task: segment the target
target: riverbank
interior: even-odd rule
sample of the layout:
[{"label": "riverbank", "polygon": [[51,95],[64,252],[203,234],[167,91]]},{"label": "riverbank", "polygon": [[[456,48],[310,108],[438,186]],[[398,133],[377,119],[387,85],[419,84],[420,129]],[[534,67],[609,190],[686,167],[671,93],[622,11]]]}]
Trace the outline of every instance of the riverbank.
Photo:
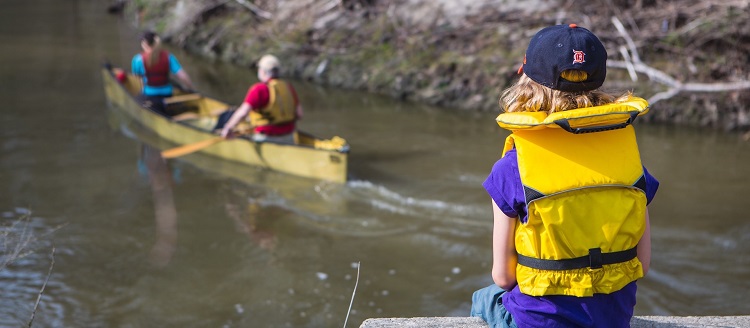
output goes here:
[{"label": "riverbank", "polygon": [[[750,327],[750,316],[689,316],[685,317],[671,316],[642,316],[631,319],[631,328],[676,328],[701,327],[708,328],[712,327],[733,328]],[[432,327],[437,328],[485,328],[489,326],[479,318],[471,317],[425,317],[421,318],[381,318],[365,320],[359,328],[409,328],[413,327],[428,328]]]},{"label": "riverbank", "polygon": [[[703,1],[698,4],[683,5],[673,1],[640,1],[624,4],[602,2],[595,5],[578,1],[536,0],[520,4],[498,0],[479,0],[468,5],[458,0],[392,0],[298,0],[294,1],[246,0],[179,0],[130,0],[125,7],[125,14],[134,19],[138,29],[155,29],[168,41],[197,54],[251,68],[255,61],[266,52],[275,53],[285,64],[284,74],[334,87],[365,90],[405,100],[464,110],[498,111],[496,102],[499,91],[513,81],[529,38],[542,26],[574,21],[594,31],[608,47],[611,61],[624,63],[626,59],[640,59],[646,67],[667,74],[659,83],[649,80],[648,74],[637,74],[638,81],[634,82],[627,69],[612,67],[605,87],[617,91],[631,90],[653,101],[664,95],[671,96],[652,104],[652,113],[642,119],[654,122],[744,131],[750,128],[750,89],[715,92],[684,91],[671,95],[667,81],[674,87],[700,82],[705,88],[750,80],[750,68],[747,64],[750,47],[750,15],[747,1]],[[624,22],[624,29],[619,31],[613,19]]]}]

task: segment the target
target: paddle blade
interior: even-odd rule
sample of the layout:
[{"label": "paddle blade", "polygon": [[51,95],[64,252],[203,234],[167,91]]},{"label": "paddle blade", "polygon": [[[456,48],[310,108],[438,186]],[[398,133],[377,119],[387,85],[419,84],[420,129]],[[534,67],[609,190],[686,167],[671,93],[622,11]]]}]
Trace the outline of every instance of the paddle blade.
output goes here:
[{"label": "paddle blade", "polygon": [[206,148],[219,142],[227,139],[220,137],[217,137],[190,144],[188,144],[170,149],[161,152],[162,158],[168,159],[186,155]]}]

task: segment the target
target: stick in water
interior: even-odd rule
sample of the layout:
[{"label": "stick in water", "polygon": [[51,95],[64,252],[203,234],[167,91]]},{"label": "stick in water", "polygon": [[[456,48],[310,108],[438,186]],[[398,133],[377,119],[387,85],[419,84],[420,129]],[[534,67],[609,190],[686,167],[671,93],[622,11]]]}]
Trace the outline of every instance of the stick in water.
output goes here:
[{"label": "stick in water", "polygon": [[34,318],[42,297],[45,289],[51,276],[54,265],[54,255],[56,248],[53,246],[51,251],[50,256],[51,261],[47,276],[42,286],[40,291],[39,291],[37,299],[34,305],[30,320],[29,319],[28,326],[29,328],[33,326],[32,325]]},{"label": "stick in water", "polygon": [[346,327],[348,320],[349,314],[351,311],[352,306],[356,291],[360,274],[360,266],[361,268],[360,262],[357,262],[357,277],[356,279],[354,288],[350,302],[349,308],[346,317],[345,322],[343,327],[346,328]]}]

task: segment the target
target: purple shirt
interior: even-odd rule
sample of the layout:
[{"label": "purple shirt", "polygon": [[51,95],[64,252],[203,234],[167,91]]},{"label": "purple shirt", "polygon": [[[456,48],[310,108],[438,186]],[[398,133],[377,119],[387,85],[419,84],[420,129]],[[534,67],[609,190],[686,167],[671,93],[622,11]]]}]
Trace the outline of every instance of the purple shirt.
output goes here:
[{"label": "purple shirt", "polygon": [[[513,317],[518,327],[569,327],[573,326],[586,327],[606,326],[611,327],[629,327],[636,301],[635,297],[637,288],[636,282],[632,282],[619,291],[609,294],[596,294],[592,297],[556,296],[534,297],[521,293],[517,285],[509,292],[503,294],[502,299],[503,304]],[[505,215],[512,218],[517,217],[523,222],[528,221],[525,198],[518,168],[516,149],[507,152],[505,156],[495,163],[490,174],[483,184],[490,196]],[[644,167],[647,203],[651,202],[657,191],[659,183]]]}]

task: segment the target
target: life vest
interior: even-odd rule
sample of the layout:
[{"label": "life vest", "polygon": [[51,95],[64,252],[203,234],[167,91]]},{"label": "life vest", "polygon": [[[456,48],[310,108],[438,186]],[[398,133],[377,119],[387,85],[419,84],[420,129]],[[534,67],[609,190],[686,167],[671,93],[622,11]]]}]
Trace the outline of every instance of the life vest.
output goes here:
[{"label": "life vest", "polygon": [[169,84],[169,74],[170,70],[169,55],[169,51],[161,50],[155,63],[147,64],[148,60],[148,54],[144,52],[141,54],[146,77],[146,85],[156,87],[167,85]]},{"label": "life vest", "polygon": [[591,296],[596,293],[608,294],[619,290],[631,282],[643,277],[642,265],[636,256],[636,247],[645,230],[645,214],[646,208],[645,179],[632,122],[638,116],[648,111],[647,102],[639,98],[633,98],[627,102],[552,113],[505,113],[498,116],[498,124],[514,132],[507,138],[503,154],[514,147],[517,152],[518,166],[526,200],[528,220],[517,225],[514,238],[518,259],[516,277],[521,293],[534,296],[554,295]]},{"label": "life vest", "polygon": [[295,120],[296,116],[296,108],[295,99],[292,93],[291,88],[286,82],[276,79],[271,79],[266,84],[269,90],[269,103],[258,111],[251,111],[249,116],[250,118],[250,123],[254,126],[277,125]]}]

